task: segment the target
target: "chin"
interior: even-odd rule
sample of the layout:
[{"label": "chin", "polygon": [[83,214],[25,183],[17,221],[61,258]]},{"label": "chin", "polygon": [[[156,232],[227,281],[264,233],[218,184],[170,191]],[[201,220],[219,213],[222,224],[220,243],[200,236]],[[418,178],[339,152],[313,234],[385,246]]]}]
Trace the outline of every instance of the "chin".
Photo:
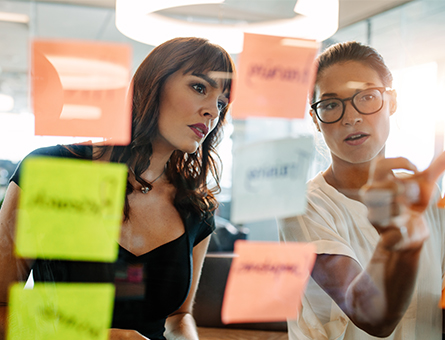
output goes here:
[{"label": "chin", "polygon": [[198,149],[200,145],[200,144],[197,143],[197,144],[185,146],[179,149],[183,152],[188,154],[192,154],[196,152]]}]

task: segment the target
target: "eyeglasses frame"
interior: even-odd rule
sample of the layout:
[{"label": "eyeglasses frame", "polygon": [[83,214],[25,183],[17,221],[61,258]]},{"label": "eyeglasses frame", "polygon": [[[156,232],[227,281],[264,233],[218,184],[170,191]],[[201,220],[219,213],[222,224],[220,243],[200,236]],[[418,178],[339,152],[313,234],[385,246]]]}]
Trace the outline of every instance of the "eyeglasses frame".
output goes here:
[{"label": "eyeglasses frame", "polygon": [[[367,115],[371,115],[376,113],[381,110],[384,104],[383,94],[385,92],[393,90],[391,87],[372,87],[357,92],[352,96],[344,99],[338,98],[335,97],[321,100],[310,105],[311,109],[314,111],[317,117],[322,123],[327,124],[331,124],[335,123],[339,121],[343,118],[345,112],[346,106],[345,102],[347,101],[351,101],[351,103],[355,110],[360,114]],[[382,95],[382,103],[380,107],[380,108],[373,112],[369,113],[364,113],[359,110],[358,109],[355,105],[353,100],[356,96],[364,91],[368,91],[366,90],[378,90]],[[343,106],[342,114],[340,115],[339,119],[336,120],[331,122],[326,122],[322,120],[318,114],[316,107],[316,106],[322,102],[329,100],[333,100],[334,99],[341,101]]]}]

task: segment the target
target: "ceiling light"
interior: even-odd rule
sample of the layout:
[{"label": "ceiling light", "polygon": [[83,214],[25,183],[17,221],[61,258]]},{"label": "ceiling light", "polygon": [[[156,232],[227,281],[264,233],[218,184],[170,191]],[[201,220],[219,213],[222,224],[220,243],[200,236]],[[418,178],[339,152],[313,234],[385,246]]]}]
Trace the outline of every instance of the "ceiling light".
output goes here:
[{"label": "ceiling light", "polygon": [[56,69],[63,87],[66,90],[104,90],[117,89],[128,86],[129,70],[123,66],[115,63],[98,60],[74,57],[51,55],[46,55],[46,57],[54,67]]},{"label": "ceiling light", "polygon": [[0,12],[0,21],[12,22],[19,23],[23,23],[25,24],[29,23],[29,16],[25,14],[8,12]]},{"label": "ceiling light", "polygon": [[[239,53],[242,49],[244,32],[251,33],[291,37],[322,41],[333,35],[338,28],[338,0],[297,0],[292,17],[274,20],[267,19],[258,21],[236,20],[229,17],[230,11],[224,7],[230,5],[232,9],[244,3],[244,11],[252,5],[252,1],[218,0],[178,0],[172,1],[116,0],[116,26],[120,32],[134,40],[156,46],[169,39],[180,36],[186,37],[191,36],[207,38],[212,42],[220,45],[231,53]],[[205,4],[213,6],[206,6],[207,14],[203,10],[200,17],[188,15],[178,16],[166,16],[164,10],[178,7],[178,11],[193,5],[203,5]],[[272,3],[274,0],[259,3]]]},{"label": "ceiling light", "polygon": [[102,115],[102,111],[100,107],[88,105],[86,105],[64,104],[59,118],[64,120],[75,119],[95,120],[100,119]]},{"label": "ceiling light", "polygon": [[14,100],[12,96],[0,93],[0,112],[7,112],[11,111],[14,107]]}]

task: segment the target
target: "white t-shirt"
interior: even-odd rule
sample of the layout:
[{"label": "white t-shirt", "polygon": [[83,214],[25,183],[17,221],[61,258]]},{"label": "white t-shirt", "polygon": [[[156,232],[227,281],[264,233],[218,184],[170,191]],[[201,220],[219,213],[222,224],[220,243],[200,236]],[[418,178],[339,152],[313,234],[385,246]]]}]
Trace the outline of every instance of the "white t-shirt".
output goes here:
[{"label": "white t-shirt", "polygon": [[[327,183],[320,172],[315,178],[308,182],[307,195],[307,206],[305,215],[278,220],[281,241],[312,242],[317,246],[317,254],[331,254],[349,256],[365,268],[371,257],[380,237],[367,218],[367,207],[360,202],[348,198]],[[442,290],[444,286],[445,210],[437,208],[437,199],[441,196],[437,194],[424,214],[430,229],[430,236],[422,248],[417,286],[410,305],[403,318],[393,333],[385,339],[404,340],[442,339],[442,311],[439,306]],[[298,320],[288,320],[289,340],[320,339],[358,340],[381,339],[371,336],[355,326],[331,298],[310,278],[303,300]]]}]

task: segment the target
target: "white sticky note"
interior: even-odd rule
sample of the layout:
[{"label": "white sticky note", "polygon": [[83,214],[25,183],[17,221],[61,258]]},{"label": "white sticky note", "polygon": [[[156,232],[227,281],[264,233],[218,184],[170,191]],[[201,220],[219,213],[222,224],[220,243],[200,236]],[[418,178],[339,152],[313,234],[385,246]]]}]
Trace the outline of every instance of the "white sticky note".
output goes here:
[{"label": "white sticky note", "polygon": [[261,142],[242,146],[234,151],[234,166],[232,192],[232,199],[231,220],[235,223],[244,223],[276,218],[282,218],[301,214],[305,211],[306,199],[306,183],[308,179],[308,172],[314,153],[314,145],[312,136],[301,137]]}]

